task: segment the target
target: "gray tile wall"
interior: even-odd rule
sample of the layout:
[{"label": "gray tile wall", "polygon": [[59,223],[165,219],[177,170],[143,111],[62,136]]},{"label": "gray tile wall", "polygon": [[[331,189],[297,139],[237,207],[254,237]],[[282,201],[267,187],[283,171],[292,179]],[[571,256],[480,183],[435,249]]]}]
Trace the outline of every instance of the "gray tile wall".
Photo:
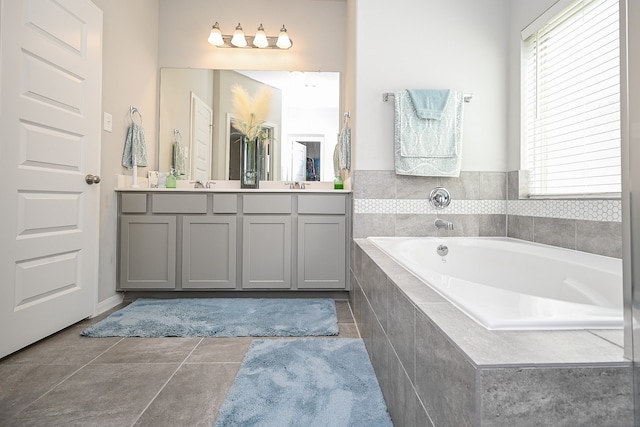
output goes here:
[{"label": "gray tile wall", "polygon": [[621,205],[619,200],[604,199],[600,200],[518,200],[519,195],[524,191],[521,187],[521,180],[518,171],[508,172],[508,201],[507,236],[530,241],[612,257],[622,258],[622,242]]},{"label": "gray tile wall", "polygon": [[[459,178],[439,178],[396,175],[394,171],[367,171],[355,170],[353,176],[354,201],[353,232],[354,238],[373,236],[506,236],[506,210],[503,202],[506,198],[506,174],[501,172],[462,172]],[[427,202],[430,191],[439,184],[448,189],[452,197],[452,206],[439,211],[430,207]],[[433,224],[436,216],[454,222],[454,231],[437,230]]]},{"label": "gray tile wall", "polygon": [[[622,258],[621,229],[621,208],[619,200],[518,200],[521,182],[518,172],[461,172],[459,178],[416,177],[396,175],[394,171],[366,171],[356,170],[353,174],[354,204],[353,225],[353,237],[386,236],[505,236],[603,255]],[[450,191],[452,198],[451,206],[438,212],[427,204],[429,192],[437,185],[442,185]],[[454,222],[454,231],[437,230],[433,224],[436,216]]]}]

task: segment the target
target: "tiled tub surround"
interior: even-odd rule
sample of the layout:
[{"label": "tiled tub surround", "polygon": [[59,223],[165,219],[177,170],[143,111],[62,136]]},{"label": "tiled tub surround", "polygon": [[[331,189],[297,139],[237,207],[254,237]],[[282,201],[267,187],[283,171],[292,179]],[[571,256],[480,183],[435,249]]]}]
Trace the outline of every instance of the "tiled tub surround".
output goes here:
[{"label": "tiled tub surround", "polygon": [[633,426],[631,363],[623,358],[622,331],[489,331],[474,322],[365,239],[354,239],[351,268],[352,290],[350,296],[357,324],[368,350],[395,426],[566,426],[587,425],[612,426]]},{"label": "tiled tub surround", "polygon": [[[621,258],[621,200],[516,200],[518,181],[518,172],[462,172],[458,178],[419,177],[396,175],[394,171],[358,171],[354,172],[354,200],[353,233],[354,238],[373,236],[505,236],[608,256]],[[428,194],[436,185],[442,185],[450,191],[452,198],[451,206],[438,212],[428,204]],[[436,230],[433,224],[436,216],[454,222],[454,231]]]}]

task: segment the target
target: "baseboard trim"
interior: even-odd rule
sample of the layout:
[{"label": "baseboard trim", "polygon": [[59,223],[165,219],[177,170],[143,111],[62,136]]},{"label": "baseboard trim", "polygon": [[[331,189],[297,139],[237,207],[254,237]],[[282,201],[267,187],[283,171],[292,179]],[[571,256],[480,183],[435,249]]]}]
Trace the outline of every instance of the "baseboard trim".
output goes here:
[{"label": "baseboard trim", "polygon": [[117,306],[122,303],[124,298],[123,294],[119,293],[98,303],[95,314],[91,317],[95,317]]}]

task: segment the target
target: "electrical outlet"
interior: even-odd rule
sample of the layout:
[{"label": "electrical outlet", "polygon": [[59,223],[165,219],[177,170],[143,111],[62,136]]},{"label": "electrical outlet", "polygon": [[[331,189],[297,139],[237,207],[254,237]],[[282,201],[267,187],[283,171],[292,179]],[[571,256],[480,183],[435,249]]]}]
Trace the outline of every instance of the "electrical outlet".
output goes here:
[{"label": "electrical outlet", "polygon": [[106,112],[104,112],[103,125],[103,129],[108,132],[112,132],[112,128],[113,124],[112,119],[112,115]]}]

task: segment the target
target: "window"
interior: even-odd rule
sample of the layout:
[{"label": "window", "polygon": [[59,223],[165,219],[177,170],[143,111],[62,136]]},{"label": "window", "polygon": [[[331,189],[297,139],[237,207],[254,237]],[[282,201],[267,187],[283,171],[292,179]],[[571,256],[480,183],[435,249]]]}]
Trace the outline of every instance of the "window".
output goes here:
[{"label": "window", "polygon": [[621,192],[619,23],[618,0],[581,0],[575,2],[524,40],[526,65],[525,76],[525,123],[526,168],[529,172],[529,196],[613,195]]}]

